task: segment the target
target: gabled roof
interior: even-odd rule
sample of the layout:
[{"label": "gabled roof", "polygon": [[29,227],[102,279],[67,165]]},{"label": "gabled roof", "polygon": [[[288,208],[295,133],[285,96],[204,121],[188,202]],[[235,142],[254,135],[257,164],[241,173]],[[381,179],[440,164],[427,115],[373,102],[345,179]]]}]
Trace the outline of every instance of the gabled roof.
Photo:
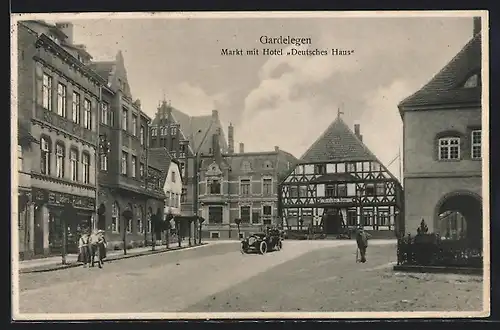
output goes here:
[{"label": "gabled roof", "polygon": [[299,162],[304,163],[309,163],[335,161],[362,161],[375,160],[376,158],[368,149],[364,144],[351,130],[340,117],[337,117],[316,141],[311,146],[300,159]]},{"label": "gabled roof", "polygon": [[473,74],[480,74],[481,70],[481,33],[477,33],[461,50],[453,59],[424,86],[416,92],[402,101],[398,106],[401,111],[407,110],[407,108],[436,105],[472,103],[481,104],[481,87],[465,88],[462,87],[466,80]]},{"label": "gabled roof", "polygon": [[114,61],[101,61],[97,62],[93,62],[89,64],[89,68],[96,72],[97,74],[103,78],[108,82],[109,82],[109,78],[111,75],[113,71],[116,64]]},{"label": "gabled roof", "polygon": [[[178,165],[178,162],[172,158],[170,156],[167,149],[163,147],[158,148],[151,148],[149,151],[148,161],[148,165],[161,171],[162,175],[161,180],[162,186],[164,185],[167,177],[170,166],[172,162]],[[180,175],[182,176],[182,172]]]}]

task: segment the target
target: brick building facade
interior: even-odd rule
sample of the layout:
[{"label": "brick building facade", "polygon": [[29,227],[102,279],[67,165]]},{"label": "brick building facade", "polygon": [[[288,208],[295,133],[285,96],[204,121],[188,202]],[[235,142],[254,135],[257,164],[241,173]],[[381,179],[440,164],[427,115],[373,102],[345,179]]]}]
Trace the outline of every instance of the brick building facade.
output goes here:
[{"label": "brick building facade", "polygon": [[481,245],[482,232],[482,139],[486,137],[481,128],[481,46],[480,19],[474,19],[473,37],[454,58],[421,89],[401,102],[399,108],[403,123],[404,145],[404,165],[405,209],[406,231],[415,234],[421,219],[425,220],[431,232],[439,233],[444,238],[454,239],[465,236],[477,245]]},{"label": "brick building facade", "polygon": [[[90,226],[95,213],[95,155],[97,143],[97,113],[102,79],[85,65],[91,58],[82,46],[73,45],[72,36],[64,25],[53,25],[40,21],[23,21],[18,24],[18,104],[19,130],[21,137],[17,152],[19,168],[19,220],[20,254],[21,258],[59,253],[63,247],[63,241],[69,250],[75,250],[79,228]],[[27,142],[37,140],[37,144]]]}]

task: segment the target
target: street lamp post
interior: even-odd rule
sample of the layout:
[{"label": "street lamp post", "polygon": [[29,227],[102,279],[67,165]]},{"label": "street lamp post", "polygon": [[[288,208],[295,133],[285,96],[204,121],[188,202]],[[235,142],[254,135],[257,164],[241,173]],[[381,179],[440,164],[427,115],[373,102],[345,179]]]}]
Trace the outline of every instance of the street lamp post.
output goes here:
[{"label": "street lamp post", "polygon": [[238,238],[239,240],[241,236],[240,233],[240,227],[241,219],[239,218],[237,218],[234,220],[237,226],[238,232]]},{"label": "street lamp post", "polygon": [[199,245],[203,244],[202,243],[201,240],[202,234],[201,236],[202,232],[202,223],[206,220],[202,217],[200,217],[199,220]]}]

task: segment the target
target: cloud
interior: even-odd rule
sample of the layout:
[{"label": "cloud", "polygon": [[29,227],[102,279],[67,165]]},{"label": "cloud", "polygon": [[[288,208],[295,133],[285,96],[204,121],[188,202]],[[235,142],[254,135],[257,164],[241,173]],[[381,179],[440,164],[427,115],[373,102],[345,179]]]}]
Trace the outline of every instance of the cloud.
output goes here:
[{"label": "cloud", "polygon": [[[260,81],[259,85],[249,93],[245,99],[241,123],[235,131],[240,141],[244,142],[248,151],[272,150],[275,145],[299,157],[334,119],[336,115],[337,104],[323,104],[315,93],[320,85],[324,84],[336,74],[360,71],[360,65],[355,56],[333,56],[329,54],[325,56],[273,56],[268,59],[261,68],[258,73]],[[328,45],[320,39],[318,46],[291,46],[284,49],[285,54],[293,48],[300,50],[306,50],[323,49],[319,45]]]},{"label": "cloud", "polygon": [[366,94],[364,98],[366,108],[359,120],[363,141],[367,146],[379,159],[384,165],[388,166],[389,171],[398,178],[400,177],[400,170],[398,160],[395,160],[390,166],[389,164],[399,153],[399,149],[401,149],[401,158],[403,153],[402,144],[402,121],[397,106],[403,97],[410,95],[417,89],[405,80],[395,80],[388,85],[380,87]]},{"label": "cloud", "polygon": [[192,116],[205,115],[209,115],[213,109],[217,109],[227,103],[227,94],[222,92],[212,95],[207,94],[203,89],[198,86],[186,82],[182,82],[168,91],[166,98],[170,99],[172,106]]}]

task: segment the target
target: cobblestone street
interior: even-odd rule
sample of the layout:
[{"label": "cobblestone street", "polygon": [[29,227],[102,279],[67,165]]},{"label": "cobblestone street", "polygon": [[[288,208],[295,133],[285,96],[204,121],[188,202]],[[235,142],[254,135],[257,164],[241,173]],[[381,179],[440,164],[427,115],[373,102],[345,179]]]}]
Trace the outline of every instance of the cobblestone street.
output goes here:
[{"label": "cobblestone street", "polygon": [[85,269],[81,267],[45,273],[20,274],[20,313],[127,313],[166,312],[249,312],[384,311],[477,311],[481,309],[482,291],[482,278],[477,276],[406,274],[395,272],[391,269],[395,261],[395,243],[382,241],[372,241],[368,253],[368,262],[364,264],[355,263],[355,241],[285,241],[284,250],[263,255],[241,255],[237,243],[211,244],[201,248],[128,259],[107,263],[103,269]]}]

